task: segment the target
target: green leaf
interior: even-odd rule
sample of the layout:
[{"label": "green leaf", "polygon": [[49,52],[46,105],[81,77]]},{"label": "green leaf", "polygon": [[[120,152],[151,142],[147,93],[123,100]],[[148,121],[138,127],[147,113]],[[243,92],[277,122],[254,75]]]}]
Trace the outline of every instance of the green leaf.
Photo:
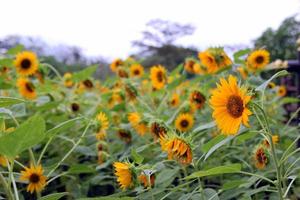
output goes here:
[{"label": "green leaf", "polygon": [[37,144],[42,141],[45,135],[44,130],[45,132],[45,124],[44,119],[37,115],[30,118],[22,124],[15,130],[9,134],[5,134],[0,137],[0,154],[1,154],[13,159],[20,153],[25,150]]},{"label": "green leaf", "polygon": [[202,146],[201,150],[205,153],[209,151],[212,147],[226,138],[226,136],[224,135],[219,135],[215,137],[211,140]]},{"label": "green leaf", "polygon": [[232,189],[238,187],[242,184],[246,183],[248,181],[242,180],[231,180],[225,183],[224,184],[222,188],[223,190],[227,190]]},{"label": "green leaf", "polygon": [[247,140],[251,139],[252,138],[259,133],[255,132],[248,131],[246,132],[245,132],[241,134],[240,134],[236,137],[237,143],[238,144],[240,144],[246,141]]},{"label": "green leaf", "polygon": [[24,100],[16,98],[10,97],[0,97],[0,107],[5,107],[10,106],[12,105],[21,103],[25,102]]},{"label": "green leaf", "polygon": [[199,126],[193,130],[193,133],[196,133],[201,131],[204,130],[212,128],[216,126],[215,122],[213,121],[214,122],[210,122]]},{"label": "green leaf", "polygon": [[106,196],[108,197],[103,197],[89,198],[81,198],[77,200],[132,200],[135,198],[131,197],[116,197]]},{"label": "green leaf", "polygon": [[20,52],[23,51],[24,47],[23,45],[17,45],[14,47],[10,48],[7,52],[8,55],[15,55]]},{"label": "green leaf", "polygon": [[133,159],[137,164],[141,164],[143,162],[144,158],[144,157],[137,153],[134,147],[133,149],[132,147],[131,151],[131,155]]},{"label": "green leaf", "polygon": [[98,68],[98,64],[97,64],[90,66],[84,69],[79,72],[73,74],[72,79],[75,82],[79,82],[84,80],[87,79],[93,75],[97,69]]},{"label": "green leaf", "polygon": [[175,175],[177,174],[178,170],[178,168],[173,168],[175,169],[165,169],[160,172],[157,176],[156,180],[156,184],[159,184],[164,183],[170,180],[173,181],[171,180],[175,179]]},{"label": "green leaf", "polygon": [[73,174],[89,173],[95,173],[96,171],[95,169],[85,164],[75,164],[77,165],[72,165],[68,171],[68,173]]},{"label": "green leaf", "polygon": [[212,200],[219,200],[218,194],[217,191],[213,190],[215,189],[209,188],[205,188],[203,191],[205,198],[205,199],[209,200],[207,199]]},{"label": "green leaf", "polygon": [[46,134],[48,136],[53,136],[59,133],[60,132],[64,131],[74,126],[75,122],[80,119],[83,119],[83,117],[76,117],[78,118],[71,119],[64,122],[62,122],[62,123],[47,131]]},{"label": "green leaf", "polygon": [[280,102],[281,104],[296,103],[300,102],[300,99],[299,98],[291,97],[285,97],[283,98],[282,98]]},{"label": "green leaf", "polygon": [[233,136],[227,136],[227,137],[216,144],[210,148],[206,155],[205,156],[204,160],[206,160],[212,153],[225,144],[234,138]]},{"label": "green leaf", "polygon": [[209,169],[209,170],[202,171],[198,171],[193,173],[185,178],[186,179],[191,179],[200,177],[204,177],[208,176],[224,174],[231,173],[235,173],[241,171],[241,164],[231,164],[229,165],[221,166]]},{"label": "green leaf", "polygon": [[13,64],[13,60],[8,58],[2,58],[4,59],[0,59],[0,66],[13,67],[14,65]]},{"label": "green leaf", "polygon": [[271,81],[276,78],[279,77],[284,76],[288,74],[290,74],[285,70],[281,70],[283,71],[280,71],[275,74],[269,79],[256,88],[255,91],[258,91],[263,92]]},{"label": "green leaf", "polygon": [[240,64],[242,64],[244,61],[244,59],[241,59],[239,58],[251,52],[251,49],[248,48],[248,49],[241,50],[236,52],[236,54],[235,52],[233,56],[234,58],[234,62]]},{"label": "green leaf", "polygon": [[58,200],[67,195],[69,194],[66,192],[62,192],[64,193],[56,193],[41,197],[40,200]]}]

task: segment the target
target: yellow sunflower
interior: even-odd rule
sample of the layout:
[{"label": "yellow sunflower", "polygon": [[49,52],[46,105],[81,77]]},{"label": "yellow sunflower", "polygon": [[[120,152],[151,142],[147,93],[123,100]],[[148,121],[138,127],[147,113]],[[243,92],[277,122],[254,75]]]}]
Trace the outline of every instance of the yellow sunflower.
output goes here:
[{"label": "yellow sunflower", "polygon": [[203,71],[199,63],[196,63],[194,60],[190,59],[188,60],[186,60],[184,64],[184,69],[188,72],[192,74],[202,74],[203,72]]},{"label": "yellow sunflower", "polygon": [[30,165],[30,167],[25,167],[25,171],[21,171],[21,175],[20,180],[24,181],[28,181],[29,184],[27,188],[27,191],[31,193],[35,192],[39,192],[44,189],[44,188],[46,184],[46,176],[43,175],[43,169],[41,165],[36,166]]},{"label": "yellow sunflower", "polygon": [[19,78],[17,81],[17,85],[19,92],[24,98],[32,100],[36,98],[37,94],[36,93],[35,87],[32,82],[31,82],[26,78]]},{"label": "yellow sunflower", "polygon": [[176,129],[180,131],[185,132],[191,129],[192,128],[194,124],[194,120],[192,115],[188,113],[183,113],[181,114],[177,117],[175,121],[175,125]]},{"label": "yellow sunflower", "polygon": [[5,156],[1,156],[0,154],[0,165],[4,167],[7,167],[7,158]]},{"label": "yellow sunflower", "polygon": [[67,87],[72,87],[73,86],[72,75],[71,73],[65,73],[63,77],[64,81],[64,85]]},{"label": "yellow sunflower", "polygon": [[197,109],[201,109],[204,105],[206,100],[205,96],[200,92],[196,90],[194,91],[190,94],[190,103],[192,103]]},{"label": "yellow sunflower", "polygon": [[130,165],[129,163],[115,162],[113,165],[115,169],[115,175],[117,176],[117,180],[121,188],[124,190],[133,186],[132,175],[132,173],[130,169]]},{"label": "yellow sunflower", "polygon": [[138,124],[141,120],[141,117],[139,113],[135,112],[132,112],[128,114],[128,120],[132,126],[134,126]]},{"label": "yellow sunflower", "polygon": [[256,168],[261,169],[265,168],[268,163],[268,156],[265,149],[263,147],[259,146],[256,150],[254,154],[253,159],[255,163]]},{"label": "yellow sunflower", "polygon": [[256,70],[264,68],[267,64],[269,64],[270,59],[270,55],[268,51],[263,49],[259,50],[257,50],[252,52],[247,58],[247,66],[250,71],[256,71]]},{"label": "yellow sunflower", "polygon": [[281,97],[284,97],[287,93],[286,87],[282,85],[280,86],[279,87],[277,91],[277,95]]},{"label": "yellow sunflower", "polygon": [[119,138],[125,142],[128,143],[130,143],[132,139],[132,136],[130,131],[123,129],[119,129],[117,132]]},{"label": "yellow sunflower", "polygon": [[134,128],[139,135],[141,136],[145,135],[148,131],[149,130],[148,126],[144,123],[139,123],[135,125]]},{"label": "yellow sunflower", "polygon": [[109,121],[105,113],[101,112],[96,116],[96,118],[98,121],[99,123],[100,121],[101,129],[102,131],[103,129],[103,131],[108,129],[109,125]]},{"label": "yellow sunflower", "polygon": [[225,67],[226,67],[232,64],[232,62],[223,49],[224,48],[210,48],[203,52],[199,52],[198,56],[202,63],[207,69],[207,73],[214,73]]},{"label": "yellow sunflower", "polygon": [[223,134],[228,135],[235,135],[238,131],[241,123],[248,127],[249,125],[248,120],[248,116],[252,114],[250,110],[246,106],[252,97],[246,94],[246,89],[240,88],[237,84],[237,78],[231,75],[230,74],[228,81],[223,78],[220,79],[220,84],[217,84],[217,89],[212,90],[212,95],[210,100],[210,104],[213,110],[212,116],[215,120],[219,128]]},{"label": "yellow sunflower", "polygon": [[104,140],[105,139],[107,135],[105,130],[99,129],[98,133],[96,133],[96,139],[99,140]]},{"label": "yellow sunflower", "polygon": [[113,72],[117,72],[118,67],[122,66],[124,62],[122,60],[118,58],[116,59],[111,63],[110,67]]},{"label": "yellow sunflower", "polygon": [[240,74],[241,76],[244,80],[247,79],[248,75],[248,72],[242,67],[238,67],[237,70]]},{"label": "yellow sunflower", "polygon": [[169,102],[169,104],[173,107],[177,107],[178,106],[180,102],[180,98],[178,94],[176,93],[174,93],[171,98]]},{"label": "yellow sunflower", "polygon": [[153,134],[154,139],[157,139],[164,138],[164,137],[167,133],[167,129],[163,126],[156,122],[155,122],[151,124],[151,128],[150,128],[152,136]]},{"label": "yellow sunflower", "polygon": [[207,72],[209,73],[213,73],[217,71],[218,69],[218,65],[214,57],[210,52],[206,51],[202,52],[201,51],[198,55],[198,56],[201,61],[203,65],[207,67]]},{"label": "yellow sunflower", "polygon": [[155,66],[151,67],[150,72],[150,76],[153,88],[158,90],[164,87],[164,86],[167,82],[167,77],[166,70],[163,66],[159,65],[157,66]]},{"label": "yellow sunflower", "polygon": [[[149,186],[153,187],[151,186],[154,186],[155,179],[155,175],[153,174],[150,175],[150,178],[146,177],[148,176],[144,174],[141,174],[138,178],[141,183],[142,183],[145,188],[149,187]],[[150,184],[149,183],[150,181]]]},{"label": "yellow sunflower", "polygon": [[182,164],[190,164],[192,161],[192,150],[190,146],[187,142],[182,139],[178,138],[174,137],[176,138],[171,138],[165,139],[161,141],[161,146],[163,151],[167,151],[168,155],[168,159],[174,159],[178,161]]},{"label": "yellow sunflower", "polygon": [[142,65],[138,64],[134,64],[130,66],[130,76],[133,77],[142,77],[144,73],[144,69]]},{"label": "yellow sunflower", "polygon": [[35,53],[30,51],[23,51],[25,52],[18,53],[14,61],[14,64],[16,68],[18,73],[21,75],[26,76],[34,74],[37,71],[39,62],[37,57]]},{"label": "yellow sunflower", "polygon": [[269,82],[267,86],[270,90],[271,89],[275,88],[276,84],[273,82]]}]

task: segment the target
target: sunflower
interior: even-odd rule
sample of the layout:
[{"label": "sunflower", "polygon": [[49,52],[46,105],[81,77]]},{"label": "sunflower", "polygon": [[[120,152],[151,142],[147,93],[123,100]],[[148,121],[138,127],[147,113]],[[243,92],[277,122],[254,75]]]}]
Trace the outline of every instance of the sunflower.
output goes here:
[{"label": "sunflower", "polygon": [[106,134],[107,135],[105,130],[100,129],[98,132],[97,134],[96,132],[96,139],[99,140],[104,140],[106,138]]},{"label": "sunflower", "polygon": [[198,54],[199,59],[200,59],[202,64],[207,68],[207,73],[214,73],[218,71],[222,68],[223,68],[232,64],[232,62],[225,52],[224,52],[223,48],[210,48],[205,51]]},{"label": "sunflower", "polygon": [[266,151],[263,147],[259,146],[256,150],[253,157],[255,164],[256,168],[261,169],[265,168],[268,162],[268,156]]},{"label": "sunflower", "polygon": [[188,60],[186,60],[184,64],[184,68],[188,73],[195,74],[199,74],[203,73],[203,69],[202,71],[200,64],[195,62],[194,60],[190,59]]},{"label": "sunflower", "polygon": [[157,90],[158,90],[164,87],[164,86],[167,82],[167,79],[166,70],[163,66],[159,65],[157,66],[155,66],[151,67],[150,72],[150,76],[153,88]]},{"label": "sunflower", "polygon": [[84,88],[88,89],[92,89],[94,86],[93,82],[91,80],[87,79],[81,82],[81,83],[84,87]]},{"label": "sunflower", "polygon": [[281,97],[284,97],[287,93],[286,87],[282,85],[280,86],[279,87],[277,91],[277,95]]},{"label": "sunflower", "polygon": [[174,159],[178,161],[182,164],[190,164],[192,161],[192,150],[190,146],[187,142],[180,138],[174,137],[176,138],[168,138],[161,142],[162,148],[163,151],[167,151],[168,155],[168,159]]},{"label": "sunflower", "polygon": [[134,87],[130,85],[126,85],[125,88],[126,97],[129,101],[130,102],[135,102],[136,99],[138,95],[137,91]]},{"label": "sunflower", "polygon": [[117,180],[121,188],[124,190],[133,186],[132,175],[132,173],[130,169],[130,165],[129,163],[115,162],[113,165],[115,169],[115,175],[117,176]]},{"label": "sunflower", "polygon": [[240,74],[241,76],[244,80],[247,79],[248,75],[248,72],[242,67],[238,67],[237,70]]},{"label": "sunflower", "polygon": [[[273,144],[277,144],[279,141],[279,136],[277,135],[273,135],[272,138],[272,142]],[[270,147],[270,144],[268,140],[266,139],[263,140],[263,145],[268,148]]]},{"label": "sunflower", "polygon": [[134,128],[139,135],[141,136],[145,135],[148,131],[149,130],[148,126],[144,123],[141,123],[134,125]]},{"label": "sunflower", "polygon": [[264,68],[269,62],[270,60],[270,55],[268,51],[263,49],[261,49],[259,50],[253,51],[247,58],[247,66],[250,71],[256,71],[256,70]]},{"label": "sunflower", "polygon": [[19,92],[24,98],[32,100],[36,98],[37,94],[36,93],[35,87],[32,82],[31,82],[26,78],[19,78],[17,81],[17,85]]},{"label": "sunflower", "polygon": [[110,67],[113,72],[117,72],[118,67],[122,66],[124,62],[122,60],[118,58],[116,59],[111,63]]},{"label": "sunflower", "polygon": [[183,113],[181,114],[177,117],[175,121],[175,125],[176,129],[180,131],[185,132],[189,130],[193,127],[194,121],[193,116],[191,114],[187,113]]},{"label": "sunflower", "polygon": [[128,78],[128,74],[126,70],[124,68],[120,67],[117,69],[117,75],[121,78]]},{"label": "sunflower", "polygon": [[179,105],[180,99],[179,95],[176,93],[174,93],[171,98],[169,102],[169,104],[173,107],[177,107]]},{"label": "sunflower", "polygon": [[18,73],[21,75],[26,76],[34,74],[37,71],[39,62],[37,57],[35,53],[30,51],[23,51],[25,52],[18,53],[14,61],[14,64],[16,68]]},{"label": "sunflower", "polygon": [[132,126],[134,126],[138,124],[141,120],[141,117],[139,113],[135,112],[132,112],[128,114],[128,120]]},{"label": "sunflower", "polygon": [[74,112],[78,112],[80,109],[80,105],[79,104],[74,102],[74,103],[71,104],[71,110]]},{"label": "sunflower", "polygon": [[7,167],[7,158],[5,156],[1,156],[0,154],[0,165],[4,167]]},{"label": "sunflower", "polygon": [[65,87],[69,87],[69,88],[73,86],[72,75],[71,73],[65,73],[63,77],[64,81],[64,83]]},{"label": "sunflower", "polygon": [[32,165],[29,166],[31,167],[25,167],[25,171],[21,171],[21,175],[20,180],[24,181],[28,181],[29,184],[27,188],[27,191],[31,193],[36,192],[40,192],[45,187],[46,183],[46,176],[43,175],[43,169],[41,165],[36,166]]},{"label": "sunflower", "polygon": [[223,78],[220,79],[220,84],[217,84],[217,89],[214,89],[210,100],[210,104],[213,110],[212,116],[215,120],[219,128],[223,134],[228,135],[235,135],[238,131],[242,122],[245,126],[249,127],[248,116],[252,114],[250,110],[246,106],[252,97],[246,94],[246,89],[240,88],[237,84],[237,78],[231,75],[230,74],[228,81]]},{"label": "sunflower", "polygon": [[163,126],[156,122],[155,122],[151,124],[151,129],[150,127],[151,132],[154,137],[154,139],[156,139],[163,138],[167,133],[167,129]]},{"label": "sunflower", "polygon": [[271,89],[275,88],[276,84],[273,82],[269,82],[267,86],[270,90]]},{"label": "sunflower", "polygon": [[98,164],[100,165],[104,163],[107,159],[109,156],[105,151],[100,151],[97,153],[98,157],[97,155],[98,159]]},{"label": "sunflower", "polygon": [[194,104],[195,105],[197,109],[201,109],[204,105],[206,100],[205,96],[200,92],[196,90],[194,91],[190,94],[190,103]]},{"label": "sunflower", "polygon": [[155,179],[155,175],[153,174],[152,173],[148,179],[148,176],[144,174],[141,174],[138,178],[141,183],[146,189],[148,186],[152,186],[150,187],[154,186]]},{"label": "sunflower", "polygon": [[101,112],[96,116],[96,118],[100,124],[101,126],[101,130],[107,130],[109,126],[109,121],[105,113]]},{"label": "sunflower", "polygon": [[120,139],[127,143],[130,143],[132,139],[132,136],[130,131],[123,129],[119,129],[117,132],[118,135]]},{"label": "sunflower", "polygon": [[144,69],[142,65],[138,64],[134,64],[130,66],[130,76],[133,77],[142,77],[144,73]]}]

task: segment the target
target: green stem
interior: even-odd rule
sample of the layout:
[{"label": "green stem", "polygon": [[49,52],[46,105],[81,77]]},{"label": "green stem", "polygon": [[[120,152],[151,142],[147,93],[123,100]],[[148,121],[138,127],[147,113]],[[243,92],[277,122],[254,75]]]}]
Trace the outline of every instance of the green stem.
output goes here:
[{"label": "green stem", "polygon": [[53,172],[64,162],[64,160],[68,158],[69,156],[81,142],[82,140],[85,136],[89,127],[90,127],[91,123],[91,120],[86,127],[78,141],[73,146],[69,151],[62,159],[61,161],[57,163],[55,167],[48,173],[47,177],[50,177]]},{"label": "green stem", "polygon": [[13,172],[14,162],[12,162],[11,167],[8,161],[7,163],[9,171],[9,177],[12,182],[15,195],[15,199],[18,200],[19,200],[18,191],[14,177]]},{"label": "green stem", "polygon": [[14,200],[12,191],[11,190],[3,175],[2,174],[1,172],[0,174],[0,185],[1,183],[3,187],[8,199],[10,200]]},{"label": "green stem", "polygon": [[51,142],[52,140],[52,136],[47,142],[42,151],[37,162],[37,164],[40,164],[41,161],[45,152],[46,152],[46,150]]},{"label": "green stem", "polygon": [[51,69],[59,78],[59,79],[63,80],[62,76],[60,74],[52,65],[45,63],[43,63],[43,66],[45,66]]}]

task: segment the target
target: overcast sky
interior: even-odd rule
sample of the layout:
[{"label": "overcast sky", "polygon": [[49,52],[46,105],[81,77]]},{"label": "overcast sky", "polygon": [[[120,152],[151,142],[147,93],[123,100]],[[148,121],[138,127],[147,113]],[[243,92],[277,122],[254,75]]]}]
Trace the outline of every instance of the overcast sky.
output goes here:
[{"label": "overcast sky", "polygon": [[276,28],[285,18],[300,12],[300,0],[152,0],[150,1],[142,0],[70,0],[2,0],[0,3],[0,37],[12,34],[40,37],[51,44],[65,43],[71,45],[76,45],[82,48],[84,53],[92,56],[101,55],[107,58],[119,57],[124,58],[132,52],[131,41],[142,37],[140,32],[145,28],[145,23],[154,18],[159,18],[184,23],[190,23],[197,27],[197,29],[193,36],[189,36],[179,41],[179,43],[185,46],[193,45],[200,48],[204,48],[210,45],[239,44],[248,44],[257,37],[268,27]]}]

